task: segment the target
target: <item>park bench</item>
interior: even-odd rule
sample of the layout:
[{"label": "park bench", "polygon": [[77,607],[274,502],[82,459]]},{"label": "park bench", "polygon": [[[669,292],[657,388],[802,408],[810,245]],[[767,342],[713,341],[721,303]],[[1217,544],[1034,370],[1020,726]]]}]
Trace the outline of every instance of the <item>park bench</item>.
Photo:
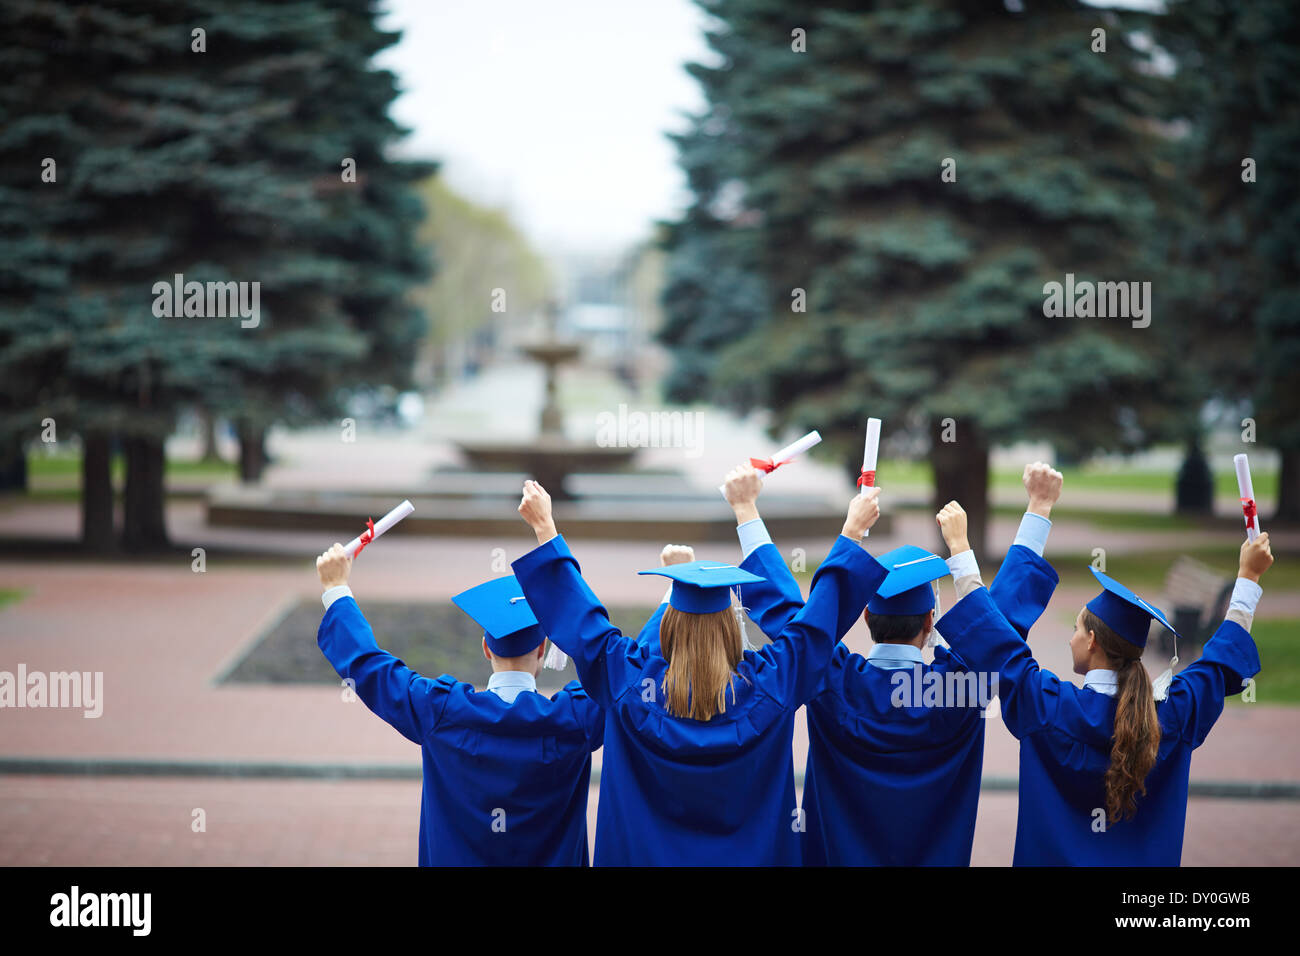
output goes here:
[{"label": "park bench", "polygon": [[[1167,612],[1171,622],[1182,638],[1179,649],[1179,658],[1184,665],[1196,659],[1199,649],[1222,623],[1231,597],[1234,581],[1185,554],[1178,558],[1170,568],[1163,586],[1163,607]],[[1158,642],[1159,650],[1166,655],[1172,654],[1173,638],[1165,628],[1154,625],[1159,633]]]}]

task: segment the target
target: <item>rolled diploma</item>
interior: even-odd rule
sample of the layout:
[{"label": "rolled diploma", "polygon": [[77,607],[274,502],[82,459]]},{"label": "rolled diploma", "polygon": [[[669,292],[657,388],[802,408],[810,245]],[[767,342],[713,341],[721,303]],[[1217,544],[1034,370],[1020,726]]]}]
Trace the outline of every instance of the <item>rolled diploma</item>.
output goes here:
[{"label": "rolled diploma", "polygon": [[[414,511],[413,506],[409,500],[405,500],[374,524],[374,537],[377,538],[383,534]],[[361,536],[358,536],[346,545],[345,549],[350,556],[355,557],[361,545]]]},{"label": "rolled diploma", "polygon": [[[865,495],[868,487],[874,486],[874,475],[877,465],[881,420],[877,418],[869,418],[867,424],[862,471],[872,473],[870,481],[859,486],[859,496]],[[869,537],[869,529],[863,533],[862,537]]]},{"label": "rolled diploma", "polygon": [[[1239,454],[1234,457],[1234,464],[1236,471],[1240,498],[1254,500],[1253,488],[1247,454]],[[1246,522],[1248,540],[1253,541],[1258,535],[1260,530],[1257,505],[1256,514],[1253,523],[1249,517],[1243,517]]]},{"label": "rolled diploma", "polygon": [[[775,463],[787,462],[803,454],[823,440],[818,431],[814,430],[772,455],[771,460]],[[725,499],[725,485],[719,485],[718,489]]]},{"label": "rolled diploma", "polygon": [[[881,420],[877,418],[869,418],[867,423],[862,472],[874,472],[877,467]],[[874,474],[869,482],[860,486],[860,495],[865,493],[867,488],[874,485]]]}]

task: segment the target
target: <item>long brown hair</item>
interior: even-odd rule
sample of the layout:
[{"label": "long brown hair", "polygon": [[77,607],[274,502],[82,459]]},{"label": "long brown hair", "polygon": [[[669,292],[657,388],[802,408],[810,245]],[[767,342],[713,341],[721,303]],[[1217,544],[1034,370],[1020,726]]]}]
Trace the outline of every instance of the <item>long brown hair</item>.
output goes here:
[{"label": "long brown hair", "polygon": [[[743,656],[743,644],[739,621],[732,606],[716,612],[700,614],[682,612],[670,606],[664,612],[659,631],[662,654],[669,664],[663,683],[665,707],[671,715],[705,721],[726,710],[726,691],[731,684],[736,668]],[[732,687],[732,702],[736,694]]]},{"label": "long brown hair", "polygon": [[1108,626],[1085,608],[1082,614],[1082,627],[1094,633],[1099,646],[1117,671],[1118,688],[1112,740],[1111,762],[1104,777],[1108,820],[1111,824],[1136,815],[1136,797],[1145,794],[1145,778],[1156,762],[1161,736],[1151,679],[1141,661],[1142,650],[1122,639]]}]

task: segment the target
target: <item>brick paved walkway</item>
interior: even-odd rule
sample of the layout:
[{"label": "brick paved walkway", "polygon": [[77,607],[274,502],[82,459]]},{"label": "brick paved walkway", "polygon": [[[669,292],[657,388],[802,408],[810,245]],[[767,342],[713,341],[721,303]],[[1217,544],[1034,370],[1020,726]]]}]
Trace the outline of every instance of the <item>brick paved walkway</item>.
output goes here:
[{"label": "brick paved walkway", "polygon": [[[0,758],[31,757],[418,765],[418,750],[332,686],[222,685],[215,682],[288,607],[319,594],[312,558],[331,542],[316,534],[207,528],[197,502],[178,501],[169,505],[169,527],[176,542],[208,549],[207,572],[193,573],[187,549],[172,559],[113,563],[15,558],[11,548],[0,561],[0,583],[27,592],[20,602],[0,610],[0,669],[104,672],[104,716],[86,720],[78,710],[0,710]],[[415,858],[419,786],[412,782],[0,775],[0,863],[411,864]],[[493,564],[525,552],[533,544],[522,522],[517,535],[495,539],[385,538],[358,560],[352,582],[360,599],[443,600],[499,571]],[[1189,803],[1186,864],[1294,863],[1300,856],[1300,802],[1197,799]],[[1195,781],[1300,781],[1300,707],[1230,706],[1191,764]],[[655,603],[663,588],[633,572],[657,562],[656,546],[574,541],[573,546],[596,592],[609,603]],[[75,539],[78,520],[76,504],[51,502],[0,510],[0,538]],[[1086,592],[1066,590],[1058,593],[1031,641],[1040,663],[1064,677],[1070,672],[1066,639]],[[998,865],[1010,862],[1016,795],[991,792],[982,797],[975,862]],[[1116,534],[1106,530],[1103,543],[1112,551],[1218,542],[1235,550],[1231,535]],[[988,737],[985,774],[999,779],[1017,775],[1017,744],[996,719]],[[873,551],[927,538],[933,522],[921,513],[898,514],[893,535],[872,538]],[[1098,532],[1083,523],[1059,522],[1049,546],[1059,554],[1095,547]],[[1300,616],[1300,595],[1265,592],[1261,617]],[[403,482],[399,455],[384,452],[370,467]],[[800,547],[816,559],[829,541],[779,541],[784,551]],[[998,518],[991,529],[992,541],[1009,542],[1017,522]],[[207,810],[208,833],[190,832],[192,808]],[[802,714],[796,732],[796,767],[807,759]],[[425,450],[414,458],[422,469],[442,461],[444,453]],[[736,560],[735,548],[703,548],[700,556]],[[291,477],[319,471],[319,462],[299,459]],[[869,641],[860,623],[847,640],[860,651]],[[827,489],[841,479],[825,469],[814,473]],[[283,557],[286,561],[237,559],[240,553]],[[337,537],[348,538],[360,528],[340,528]]]}]

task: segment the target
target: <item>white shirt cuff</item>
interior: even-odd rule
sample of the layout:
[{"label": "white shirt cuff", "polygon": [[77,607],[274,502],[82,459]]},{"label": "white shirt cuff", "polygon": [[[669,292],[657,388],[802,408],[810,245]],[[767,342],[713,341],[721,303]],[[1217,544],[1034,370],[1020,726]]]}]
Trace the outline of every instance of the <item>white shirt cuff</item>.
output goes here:
[{"label": "white shirt cuff", "polygon": [[968,549],[947,559],[947,564],[954,581],[966,576],[979,574],[979,567],[973,549]]},{"label": "white shirt cuff", "polygon": [[737,532],[742,552],[742,561],[746,558],[755,550],[763,544],[772,543],[772,539],[761,518],[754,518],[737,526]]},{"label": "white shirt cuff", "polygon": [[1028,548],[1041,557],[1044,551],[1051,525],[1051,521],[1043,516],[1027,511],[1023,516],[1013,545],[1022,545]]},{"label": "white shirt cuff", "polygon": [[322,603],[327,611],[333,603],[344,597],[352,597],[353,593],[348,585],[338,585],[325,590],[322,596]]},{"label": "white shirt cuff", "polygon": [[1262,587],[1256,582],[1242,578],[1238,578],[1235,583],[1228,610],[1238,610],[1253,616],[1262,593]]}]

